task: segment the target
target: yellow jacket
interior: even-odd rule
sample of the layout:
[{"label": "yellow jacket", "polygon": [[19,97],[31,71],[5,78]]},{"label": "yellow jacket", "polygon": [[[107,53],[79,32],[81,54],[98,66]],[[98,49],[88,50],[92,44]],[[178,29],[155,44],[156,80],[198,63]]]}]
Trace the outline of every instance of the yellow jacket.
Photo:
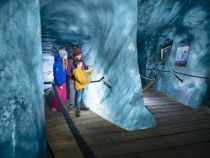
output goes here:
[{"label": "yellow jacket", "polygon": [[87,77],[91,75],[92,73],[92,71],[88,71],[88,72],[83,71],[82,68],[78,68],[73,70],[73,74],[75,78],[75,89],[78,90],[83,89],[87,84],[91,82]]}]

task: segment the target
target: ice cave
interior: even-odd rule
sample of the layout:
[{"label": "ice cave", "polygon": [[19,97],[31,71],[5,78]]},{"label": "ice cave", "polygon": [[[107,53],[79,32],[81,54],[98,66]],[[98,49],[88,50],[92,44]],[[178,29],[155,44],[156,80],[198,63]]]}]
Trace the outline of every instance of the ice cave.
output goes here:
[{"label": "ice cave", "polygon": [[[96,157],[141,157],[145,158],[160,157],[187,157],[191,158],[202,157],[209,157],[210,137],[210,21],[210,0],[199,1],[193,0],[111,0],[4,0],[0,0],[0,88],[0,158],[52,158],[85,157],[89,158]],[[61,49],[67,53],[68,59],[72,58],[76,49],[80,50],[83,56],[82,60],[93,67],[93,73],[87,80],[94,81],[104,77],[103,81],[90,83],[85,85],[83,99],[89,110],[81,112],[81,117],[75,117],[75,107],[72,114],[68,113],[68,101],[62,102],[55,87],[55,63]],[[50,106],[54,96],[62,110],[54,111]],[[73,86],[77,86],[77,78],[75,75]],[[66,62],[61,58],[60,60],[64,67]],[[67,82],[66,75],[63,83]],[[85,75],[86,70],[81,70]],[[84,84],[80,80],[78,84]],[[78,60],[75,65],[79,65]]]}]

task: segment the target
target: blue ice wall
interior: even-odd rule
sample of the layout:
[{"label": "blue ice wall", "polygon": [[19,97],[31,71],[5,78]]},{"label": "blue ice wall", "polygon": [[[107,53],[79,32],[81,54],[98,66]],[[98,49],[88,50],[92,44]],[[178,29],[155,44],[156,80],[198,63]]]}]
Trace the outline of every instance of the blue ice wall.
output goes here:
[{"label": "blue ice wall", "polygon": [[65,42],[77,42],[82,44],[82,48],[84,52],[86,63],[94,66],[94,74],[91,79],[98,79],[102,76],[112,84],[112,89],[107,88],[103,83],[91,84],[86,88],[85,95],[85,102],[93,111],[108,120],[127,130],[133,130],[151,127],[155,125],[155,119],[145,107],[143,102],[141,84],[139,73],[136,45],[137,21],[137,1],[135,0],[130,1],[124,0],[106,1],[108,0],[62,0],[58,1],[52,0],[41,1],[41,8],[42,28],[43,34],[56,36],[57,39],[60,39]]},{"label": "blue ice wall", "polygon": [[[154,0],[146,1],[142,0],[138,0],[138,50],[140,71],[142,75],[151,76],[151,72],[146,72],[141,69],[150,68],[155,68],[163,70],[174,70],[178,72],[194,75],[208,77],[210,76],[210,5],[209,0],[195,1],[197,0],[175,0],[177,1]],[[179,75],[177,75],[185,81],[183,82],[179,82],[172,73],[160,73],[160,77],[155,86],[156,89],[163,92],[190,107],[197,108],[201,105],[204,99],[210,98],[209,93],[209,83],[207,80]],[[190,49],[188,62],[185,67],[181,67],[175,66],[176,52],[177,47],[186,45],[187,42],[190,46]],[[169,40],[173,40],[173,44],[164,66],[158,60],[158,56],[160,52],[160,47],[165,43]]]},{"label": "blue ice wall", "polygon": [[41,30],[39,10],[39,4],[38,0],[1,0],[0,3],[0,59],[0,115],[0,158],[41,158],[45,157],[45,129],[44,114],[42,74],[41,49],[41,38],[40,34]]}]

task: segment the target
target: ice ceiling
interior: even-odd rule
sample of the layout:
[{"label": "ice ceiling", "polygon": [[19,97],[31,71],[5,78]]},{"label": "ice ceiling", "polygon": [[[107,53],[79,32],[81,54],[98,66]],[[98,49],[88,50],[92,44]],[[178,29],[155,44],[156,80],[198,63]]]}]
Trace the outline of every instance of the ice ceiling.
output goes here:
[{"label": "ice ceiling", "polygon": [[67,43],[76,42],[81,44],[86,63],[94,66],[94,74],[91,79],[97,79],[103,76],[113,85],[111,90],[101,83],[91,84],[86,88],[85,95],[85,102],[92,110],[101,116],[127,130],[133,130],[151,127],[155,125],[155,119],[145,107],[143,102],[141,84],[139,73],[136,45],[137,23],[137,1],[135,0],[130,1],[124,0],[106,1],[108,0],[62,0],[58,1],[54,0],[41,0],[41,17],[43,41],[43,53],[52,53],[60,46]]}]

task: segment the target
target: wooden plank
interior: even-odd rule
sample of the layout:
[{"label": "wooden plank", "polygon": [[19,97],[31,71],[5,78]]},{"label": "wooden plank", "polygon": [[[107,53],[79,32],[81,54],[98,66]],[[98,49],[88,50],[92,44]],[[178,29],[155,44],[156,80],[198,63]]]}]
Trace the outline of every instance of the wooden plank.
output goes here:
[{"label": "wooden plank", "polygon": [[209,117],[209,115],[208,114],[196,113],[191,113],[187,115],[185,116],[186,115],[182,115],[178,117],[174,116],[176,117],[172,117],[164,118],[165,117],[159,118],[157,119],[158,125],[159,126],[167,125],[172,124],[187,122],[192,121],[199,120],[208,119]]},{"label": "wooden plank", "polygon": [[62,149],[65,148],[69,148],[69,149],[71,148],[76,149],[74,148],[78,149],[78,146],[74,138],[71,134],[71,133],[68,128],[65,128],[61,130],[59,129],[58,128],[56,132],[51,132],[47,131],[48,135],[47,138],[48,136],[48,141],[53,151],[56,150]]},{"label": "wooden plank", "polygon": [[145,105],[149,106],[158,105],[164,105],[162,106],[167,105],[173,105],[174,104],[182,106],[183,105],[175,101],[157,101],[155,102],[145,102]]},{"label": "wooden plank", "polygon": [[[85,124],[93,124],[97,123],[102,122],[109,124],[111,123],[107,121],[106,122],[103,118],[99,117],[95,117],[97,118],[92,119],[94,118],[90,119],[85,119],[87,120],[81,119],[73,119],[78,126],[81,126]],[[51,122],[46,122],[50,125],[54,125],[56,121],[57,124],[57,126],[62,125],[62,123],[63,123],[66,121],[58,120],[59,121],[55,120],[57,121],[52,120]]]},{"label": "wooden plank", "polygon": [[[162,152],[158,151],[163,151],[167,155],[173,157],[175,151],[175,155],[182,151],[188,150],[188,148],[183,148],[194,144],[202,143],[206,141],[210,141],[210,115],[199,110],[195,110],[185,106],[158,92],[153,91],[146,94],[146,95],[150,96],[144,100],[148,104],[147,108],[157,117],[158,126],[154,128],[130,132],[124,130],[118,127],[90,111],[82,111],[82,114],[80,118],[76,118],[75,113],[71,114],[73,119],[81,132],[82,135],[94,151],[98,157],[111,157],[115,156],[122,157],[146,157],[150,152],[149,156],[156,156]],[[47,130],[49,134],[48,137],[51,141],[52,145],[51,145],[58,157],[82,157],[82,155],[61,113],[46,112],[47,121],[46,119],[47,126]],[[205,148],[204,153],[208,150]]]},{"label": "wooden plank", "polygon": [[131,154],[120,156],[112,157],[115,158],[209,158],[210,156],[210,151],[209,153],[210,146],[210,142],[206,142],[204,143],[192,144],[190,145],[182,146],[174,148],[170,148],[159,150],[157,150],[145,152],[133,154]]},{"label": "wooden plank", "polygon": [[113,133],[101,136],[95,135],[87,137],[85,137],[85,138],[90,146],[98,146],[107,144],[118,143],[123,143],[129,141],[129,142],[142,139],[145,139],[157,137],[171,135],[177,134],[185,132],[189,132],[197,130],[202,130],[208,128],[210,128],[210,119],[206,120],[192,122],[166,126],[162,127],[151,128],[151,129],[142,130],[131,132],[126,131],[117,133]]},{"label": "wooden plank", "polygon": [[83,156],[72,134],[71,133],[65,120],[61,113],[53,112],[46,108],[46,126],[47,138],[50,145],[56,158],[67,158],[72,157],[69,155],[74,155],[75,158],[83,158]]},{"label": "wooden plank", "polygon": [[150,138],[143,140],[136,140],[131,142],[119,143],[114,143],[107,145],[103,145],[95,147],[92,147],[98,157],[109,157],[118,156],[126,154],[130,154],[138,152],[143,152],[153,150],[162,149],[170,147],[175,147],[192,144],[197,143],[201,143],[206,141],[210,141],[210,128],[208,129],[207,129],[196,131],[172,135],[160,137]]},{"label": "wooden plank", "polygon": [[[75,122],[76,123],[79,125],[82,124],[90,124],[95,122],[104,121],[104,119],[100,117],[93,117],[95,118],[85,119],[79,119],[75,118],[75,120],[73,117],[73,119]],[[61,120],[58,120],[54,121],[46,122],[50,125],[54,125],[56,121],[57,124],[62,124],[62,121]]]},{"label": "wooden plank", "polygon": [[86,129],[82,130],[81,131],[82,135],[85,137],[87,137],[96,135],[100,136],[98,135],[102,136],[100,135],[112,134],[122,132],[126,130],[120,128],[116,126],[115,127],[107,128],[106,129],[102,128],[95,130],[84,130]]},{"label": "wooden plank", "polygon": [[184,106],[181,105],[176,103],[177,102],[164,102],[160,103],[156,102],[156,103],[147,104],[145,103],[144,105],[149,108],[152,107],[150,108],[155,107],[179,107],[182,108],[180,107],[184,108],[191,109],[191,108]]},{"label": "wooden plank", "polygon": [[162,95],[166,96],[166,95],[159,91],[155,90],[149,90],[151,91],[147,91],[142,95],[154,94],[158,95]]},{"label": "wooden plank", "polygon": [[64,148],[61,150],[56,150],[55,148],[54,152],[56,156],[54,157],[59,158],[84,158],[84,157],[80,150],[78,149],[74,149]]},{"label": "wooden plank", "polygon": [[167,105],[163,105],[165,106],[161,105],[150,106],[146,106],[146,108],[150,109],[148,110],[152,110],[155,109],[153,110],[158,109],[170,109],[168,108],[173,109],[181,108],[187,110],[193,110],[195,109],[190,109],[187,107],[182,107],[178,105],[174,104],[173,104],[169,106]]},{"label": "wooden plank", "polygon": [[151,93],[149,94],[144,94],[143,97],[147,99],[153,98],[157,98],[164,97],[165,98],[167,96],[158,94]]},{"label": "wooden plank", "polygon": [[153,109],[148,109],[153,113],[164,113],[168,112],[181,111],[179,112],[185,111],[189,111],[191,110],[180,107],[173,108],[167,107],[169,108],[159,108],[155,109],[157,108]]},{"label": "wooden plank", "polygon": [[157,119],[162,118],[179,116],[184,115],[184,116],[198,114],[202,114],[200,115],[204,114],[203,115],[206,113],[200,113],[197,111],[192,111],[188,110],[190,111],[186,110],[188,111],[172,111],[165,113],[156,113],[154,114],[156,118]]},{"label": "wooden plank", "polygon": [[158,101],[164,101],[162,100],[169,101],[176,101],[177,102],[175,99],[167,97],[157,97],[155,98],[144,98],[145,103],[146,102],[151,102],[149,101],[153,102]]},{"label": "wooden plank", "polygon": [[[104,125],[105,123],[110,124],[108,121],[104,121],[104,119],[98,116],[91,117],[89,118],[85,118],[82,116],[79,118],[73,118],[73,119],[78,126],[81,126],[85,124],[94,124],[100,122],[104,122]],[[50,125],[54,125],[56,121],[58,127],[63,125],[61,124],[65,122],[66,122],[63,118],[63,116],[60,116],[60,120],[59,118],[48,120],[47,119],[47,124]]]},{"label": "wooden plank", "polygon": [[87,130],[95,130],[103,128],[103,129],[115,127],[117,126],[111,123],[106,123],[108,122],[104,120],[96,123],[89,124],[87,125],[83,124],[79,126],[79,129],[82,130],[86,129]]},{"label": "wooden plank", "polygon": [[148,98],[149,97],[144,97],[144,102],[151,101],[165,100],[167,100],[176,101],[172,98],[166,97],[154,97],[156,98],[152,97]]}]

